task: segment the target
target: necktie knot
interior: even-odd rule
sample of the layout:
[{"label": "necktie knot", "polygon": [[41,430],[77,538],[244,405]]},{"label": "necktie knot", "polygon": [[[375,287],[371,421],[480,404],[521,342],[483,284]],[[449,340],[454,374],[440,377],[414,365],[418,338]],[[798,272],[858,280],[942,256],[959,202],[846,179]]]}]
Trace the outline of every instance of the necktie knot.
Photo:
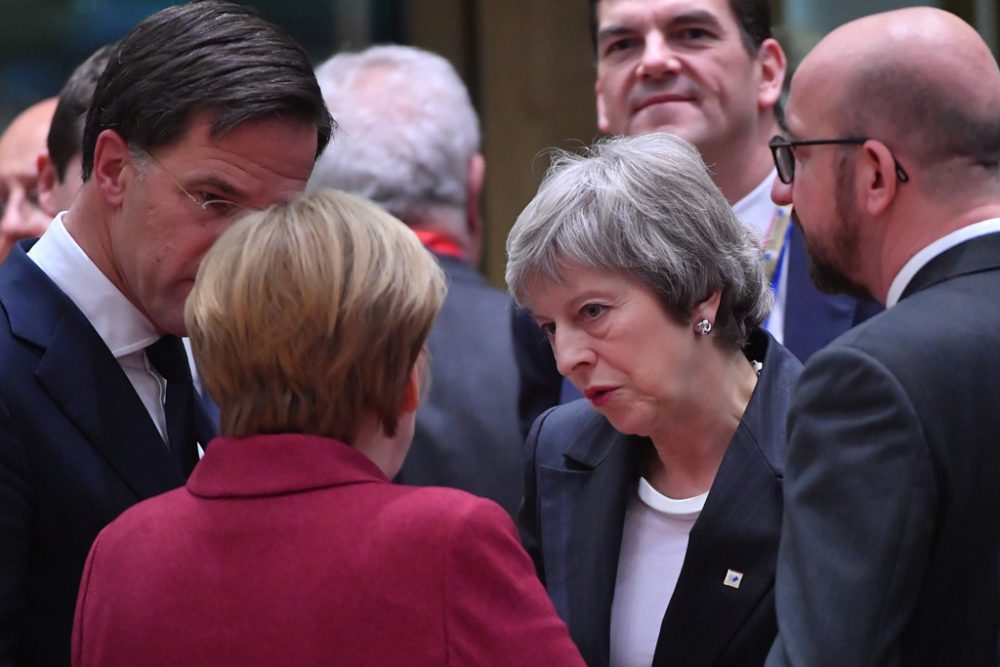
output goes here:
[{"label": "necktie knot", "polygon": [[183,345],[179,337],[171,335],[164,335],[146,349],[146,353],[150,362],[157,371],[168,383],[174,381],[191,381],[191,376],[187,358]]}]

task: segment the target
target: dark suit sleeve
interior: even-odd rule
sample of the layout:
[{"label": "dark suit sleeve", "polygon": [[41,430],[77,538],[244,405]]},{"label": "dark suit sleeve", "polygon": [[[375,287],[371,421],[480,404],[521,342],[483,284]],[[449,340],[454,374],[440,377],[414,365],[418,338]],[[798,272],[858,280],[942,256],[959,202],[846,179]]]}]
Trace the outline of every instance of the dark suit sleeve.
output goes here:
[{"label": "dark suit sleeve", "polygon": [[451,532],[446,582],[448,664],[513,666],[558,665],[584,665],[580,655],[542,586],[532,571],[531,562],[518,542],[515,529],[508,515],[496,504],[476,500]]},{"label": "dark suit sleeve", "polygon": [[30,519],[30,509],[28,475],[23,446],[14,433],[11,417],[2,396],[0,396],[0,665],[13,664],[21,633],[27,572]]},{"label": "dark suit sleeve", "polygon": [[538,524],[537,491],[537,452],[539,437],[542,426],[552,409],[552,407],[536,420],[526,440],[524,448],[524,493],[518,514],[518,526],[522,543],[533,562],[539,579],[545,584],[544,565],[541,552],[542,548],[540,540],[540,528]]},{"label": "dark suit sleeve", "polygon": [[785,481],[785,505],[776,579],[776,598],[779,634],[767,660],[768,667],[791,665],[815,667],[895,664],[897,641],[914,605],[926,563],[937,500],[926,437],[909,398],[894,374],[872,357],[842,344],[817,353],[807,366],[796,389],[789,418],[789,444]]},{"label": "dark suit sleeve", "polygon": [[514,352],[520,381],[518,407],[522,436],[526,436],[537,417],[547,409],[560,403],[563,379],[558,371],[550,345],[528,311],[512,306],[512,329]]}]

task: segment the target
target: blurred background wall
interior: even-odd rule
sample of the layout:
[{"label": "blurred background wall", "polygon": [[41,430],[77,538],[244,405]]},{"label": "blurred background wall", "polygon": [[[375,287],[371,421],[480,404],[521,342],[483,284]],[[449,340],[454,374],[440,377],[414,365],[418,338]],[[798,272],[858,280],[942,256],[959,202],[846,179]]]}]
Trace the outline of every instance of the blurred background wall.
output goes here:
[{"label": "blurred background wall", "polygon": [[[502,283],[504,239],[517,214],[533,194],[548,163],[545,151],[548,147],[577,148],[596,138],[593,95],[594,57],[589,37],[587,0],[256,0],[248,2],[299,39],[317,64],[338,49],[357,49],[373,43],[395,42],[415,45],[440,53],[451,60],[468,85],[482,120],[487,176],[484,210],[487,226],[482,269],[498,285]],[[0,121],[4,126],[17,112],[40,99],[56,94],[72,69],[98,46],[118,38],[142,18],[172,3],[152,0],[0,0]],[[793,66],[824,33],[848,20],[877,11],[915,5],[939,6],[954,12],[975,25],[997,54],[1000,29],[999,0],[947,0],[919,3],[896,0],[772,0],[776,35],[789,53]]]}]

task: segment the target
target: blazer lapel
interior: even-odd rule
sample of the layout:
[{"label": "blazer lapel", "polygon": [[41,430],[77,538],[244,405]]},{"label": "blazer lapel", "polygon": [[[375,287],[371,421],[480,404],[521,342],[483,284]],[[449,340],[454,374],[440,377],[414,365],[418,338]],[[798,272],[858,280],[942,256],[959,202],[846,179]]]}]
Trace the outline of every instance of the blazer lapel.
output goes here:
[{"label": "blazer lapel", "polygon": [[635,462],[643,440],[618,433],[601,417],[582,439],[575,439],[564,454],[568,465],[561,468],[541,466],[539,482],[545,561],[546,586],[557,610],[567,623],[571,634],[589,665],[607,665],[610,652],[610,613],[616,577],[626,505],[635,480]]},{"label": "blazer lapel", "polygon": [[[704,508],[691,533],[680,577],[662,623],[653,665],[712,665],[773,590],[783,502],[781,482],[785,436],[785,416],[794,384],[802,365],[767,335],[766,352],[764,368],[755,391],[720,466]],[[730,571],[741,575],[738,587],[726,585]]]},{"label": "blazer lapel", "polygon": [[[728,450],[704,509],[692,531],[680,578],[662,623],[653,665],[711,665],[774,586],[775,564],[781,521],[781,483],[756,451],[748,431],[743,425]],[[742,578],[738,588],[726,586],[729,571],[742,574]]]},{"label": "blazer lapel", "polygon": [[918,271],[903,292],[901,300],[916,292],[957,276],[1000,268],[1000,233],[992,233],[987,235],[968,240],[948,250],[934,258]]},{"label": "blazer lapel", "polygon": [[179,466],[173,459],[137,394],[121,368],[97,333],[79,310],[25,254],[25,250],[17,246],[5,263],[2,281],[15,284],[15,288],[6,290],[4,305],[14,334],[42,349],[35,377],[58,407],[75,425],[140,500],[183,485],[184,477]]}]

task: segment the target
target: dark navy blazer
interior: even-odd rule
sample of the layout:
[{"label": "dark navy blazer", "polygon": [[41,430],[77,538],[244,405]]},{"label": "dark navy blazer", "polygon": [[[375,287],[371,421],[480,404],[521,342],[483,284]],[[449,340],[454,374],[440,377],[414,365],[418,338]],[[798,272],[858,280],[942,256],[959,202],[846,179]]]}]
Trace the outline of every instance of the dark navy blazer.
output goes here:
[{"label": "dark navy blazer", "polygon": [[[685,562],[661,626],[654,665],[761,665],[776,633],[773,585],[782,509],[782,479],[785,445],[785,420],[793,385],[801,370],[801,363],[769,335],[759,330],[753,334],[747,355],[765,361],[758,384],[725,455],[702,512],[691,532]],[[586,402],[581,400],[548,410],[534,425],[526,445],[525,500],[519,517],[523,540],[554,603],[589,666],[609,664],[611,610],[627,501],[636,491],[640,456],[651,446],[646,438],[620,434]],[[745,573],[739,590],[722,585],[728,569]]]},{"label": "dark navy blazer", "polygon": [[804,370],[789,413],[786,506],[776,586],[780,634],[767,665],[824,667],[838,665],[997,665],[1000,606],[1000,340],[1000,232],[958,244],[930,261],[910,281],[899,303],[841,337],[812,358]]},{"label": "dark navy blazer", "polygon": [[[69,665],[74,606],[85,558],[96,534],[130,505],[182,485],[186,480],[117,360],[79,309],[25,254],[32,241],[16,245],[0,268],[0,581],[0,665]],[[212,428],[204,417],[199,425],[199,442],[209,442]]]}]

